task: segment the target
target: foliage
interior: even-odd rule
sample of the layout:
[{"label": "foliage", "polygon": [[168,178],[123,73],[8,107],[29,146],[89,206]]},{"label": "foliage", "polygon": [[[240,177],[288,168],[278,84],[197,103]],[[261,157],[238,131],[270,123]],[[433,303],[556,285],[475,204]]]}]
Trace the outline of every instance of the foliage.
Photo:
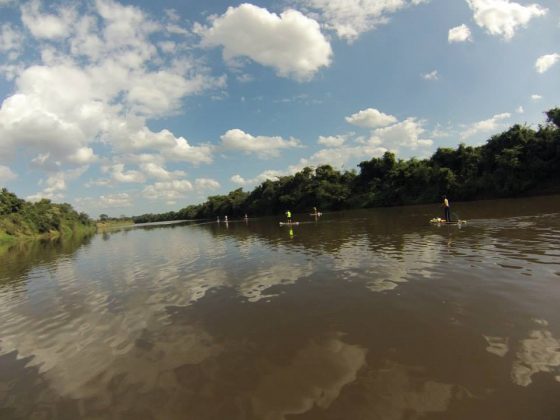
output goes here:
[{"label": "foliage", "polygon": [[14,194],[3,188],[0,192],[0,232],[4,238],[23,236],[33,236],[45,234],[66,235],[86,229],[92,229],[94,226],[88,215],[84,213],[79,213],[74,210],[70,204],[53,204],[49,199],[44,199],[34,203],[28,202],[19,198]]},{"label": "foliage", "polygon": [[545,112],[549,123],[535,130],[527,126],[515,125],[506,131],[490,138],[485,145],[475,147],[461,144],[456,148],[440,148],[428,159],[418,159],[400,160],[391,152],[360,163],[358,175],[353,171],[339,172],[327,164],[314,169],[307,167],[294,175],[281,177],[277,181],[267,180],[248,193],[238,189],[227,194],[208,197],[207,201],[199,205],[192,205],[178,211],[161,214],[148,214],[132,218],[136,223],[171,220],[224,217],[241,217],[246,213],[252,216],[282,214],[288,209],[294,212],[309,212],[314,206],[323,211],[353,208],[437,202],[444,193],[454,200],[470,200],[494,197],[507,197],[550,190],[558,191],[560,184],[560,107]]}]

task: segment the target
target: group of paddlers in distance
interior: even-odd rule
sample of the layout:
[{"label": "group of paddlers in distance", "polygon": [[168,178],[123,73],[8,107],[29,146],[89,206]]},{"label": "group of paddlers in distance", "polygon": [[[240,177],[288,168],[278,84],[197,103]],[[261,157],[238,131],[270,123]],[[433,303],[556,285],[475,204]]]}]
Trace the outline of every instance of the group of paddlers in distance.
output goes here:
[{"label": "group of paddlers in distance", "polygon": [[[444,211],[444,219],[437,217],[430,220],[431,223],[465,223],[465,221],[458,219],[454,221],[451,219],[451,215],[450,206],[449,200],[446,195],[442,195],[442,201],[441,206]],[[293,224],[298,222],[292,222],[292,214],[290,210],[286,210],[285,213],[286,218],[286,222],[281,222],[281,224]],[[323,214],[314,206],[311,214],[309,215],[315,217],[315,220]],[[223,221],[228,224],[228,217],[229,216],[225,215]],[[248,221],[248,216],[246,213],[243,218],[244,221]],[[219,215],[216,220],[219,224],[221,221]]]}]

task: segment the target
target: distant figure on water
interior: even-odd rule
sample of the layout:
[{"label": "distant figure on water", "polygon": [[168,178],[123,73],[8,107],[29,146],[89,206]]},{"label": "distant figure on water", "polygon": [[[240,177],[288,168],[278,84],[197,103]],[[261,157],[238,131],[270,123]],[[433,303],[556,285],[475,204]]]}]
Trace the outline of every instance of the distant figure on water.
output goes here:
[{"label": "distant figure on water", "polygon": [[226,216],[228,215],[224,216],[224,220],[227,224],[228,220],[228,216]]},{"label": "distant figure on water", "polygon": [[220,223],[220,219],[218,215],[217,219],[217,223]]},{"label": "distant figure on water", "polygon": [[291,214],[290,210],[287,210],[285,213],[287,220],[288,224],[289,223],[293,222],[291,220]]},{"label": "distant figure on water", "polygon": [[246,213],[244,216],[245,221],[246,220],[248,219],[248,215]]},{"label": "distant figure on water", "polygon": [[444,217],[446,222],[451,222],[450,208],[449,201],[446,196],[447,195],[443,195],[442,198],[443,199],[442,206],[444,209]]}]

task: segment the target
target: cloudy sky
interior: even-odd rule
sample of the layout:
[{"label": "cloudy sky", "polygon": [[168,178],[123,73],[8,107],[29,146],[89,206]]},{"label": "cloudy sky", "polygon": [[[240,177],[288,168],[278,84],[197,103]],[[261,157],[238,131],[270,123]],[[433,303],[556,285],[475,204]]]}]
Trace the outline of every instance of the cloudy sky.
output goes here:
[{"label": "cloudy sky", "polygon": [[545,110],[560,104],[560,3],[556,0],[523,1],[499,0],[295,0],[241,2],[220,0],[183,2],[178,0],[144,1],[89,0],[79,1],[0,0],[0,185],[29,200],[44,198],[67,202],[95,217],[102,213],[114,215],[175,210],[239,187],[249,190],[264,180],[325,163],[344,169],[354,169],[357,163],[392,149],[402,158],[429,156],[437,147],[484,143],[487,138],[514,123],[542,124]]}]

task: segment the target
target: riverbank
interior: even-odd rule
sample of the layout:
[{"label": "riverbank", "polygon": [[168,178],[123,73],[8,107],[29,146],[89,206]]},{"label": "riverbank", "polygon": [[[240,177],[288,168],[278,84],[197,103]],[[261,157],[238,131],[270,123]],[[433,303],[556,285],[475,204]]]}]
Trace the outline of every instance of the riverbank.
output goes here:
[{"label": "riverbank", "polygon": [[4,188],[0,192],[0,244],[11,244],[21,241],[44,239],[54,239],[62,237],[83,236],[95,233],[96,227],[87,214],[79,213],[66,203],[61,204],[53,203],[49,199],[44,199],[37,202],[29,202],[18,197]]},{"label": "riverbank", "polygon": [[96,222],[96,227],[97,231],[104,231],[109,230],[126,227],[133,226],[135,222],[131,219],[127,219],[129,220],[118,220],[112,221],[114,220]]}]

